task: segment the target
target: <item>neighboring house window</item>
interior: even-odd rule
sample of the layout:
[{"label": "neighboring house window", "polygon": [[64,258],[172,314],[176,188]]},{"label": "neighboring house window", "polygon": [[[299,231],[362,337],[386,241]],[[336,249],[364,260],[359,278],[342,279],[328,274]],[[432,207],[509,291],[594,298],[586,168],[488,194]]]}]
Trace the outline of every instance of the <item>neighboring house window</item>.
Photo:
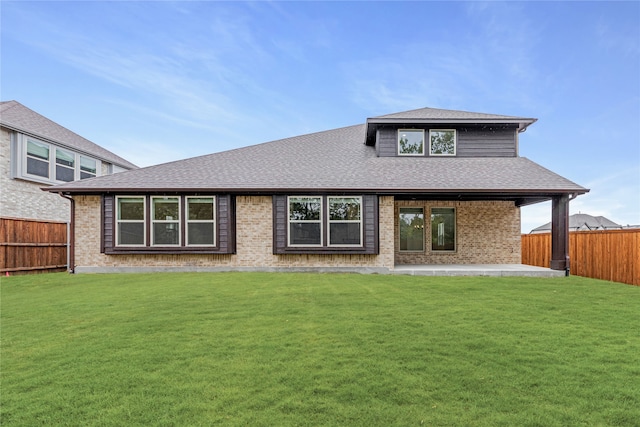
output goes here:
[{"label": "neighboring house window", "polygon": [[157,246],[176,246],[180,245],[180,201],[179,197],[151,197],[152,215],[152,245]]},{"label": "neighboring house window", "polygon": [[399,208],[399,221],[400,251],[424,251],[424,212],[423,208]]},{"label": "neighboring house window", "polygon": [[61,181],[69,182],[74,180],[75,176],[75,157],[74,153],[58,148],[56,148],[56,180]]},{"label": "neighboring house window", "polygon": [[456,233],[456,217],[454,208],[431,208],[431,251],[455,251]]},{"label": "neighboring house window", "polygon": [[273,254],[379,254],[379,240],[378,195],[318,195],[298,195],[294,196],[277,195],[273,197]]},{"label": "neighboring house window", "polygon": [[118,196],[102,195],[102,232],[101,251],[108,254],[145,253],[195,253],[228,254],[235,253],[235,199],[229,195],[208,195],[139,195],[134,196],[122,195]]},{"label": "neighboring house window", "polygon": [[117,213],[116,218],[116,244],[119,246],[145,246],[145,230],[146,226],[145,221],[145,197],[116,197],[116,207]]},{"label": "neighboring house window", "polygon": [[433,129],[429,131],[430,149],[430,155],[435,156],[441,155],[444,156],[452,156],[456,154],[456,130],[441,130]]},{"label": "neighboring house window", "polygon": [[322,246],[322,197],[317,197],[294,196],[288,198],[289,237],[289,246]]},{"label": "neighboring house window", "polygon": [[16,138],[12,141],[11,168],[12,177],[48,184],[55,184],[63,182],[69,182],[79,179],[91,178],[99,175],[100,161],[91,157],[80,154],[69,149],[35,139],[22,134],[16,134]]},{"label": "neighboring house window", "polygon": [[398,129],[398,155],[411,155],[415,156],[424,154],[424,130],[408,129]]},{"label": "neighboring house window", "polygon": [[49,164],[50,150],[49,145],[28,138],[27,143],[26,157],[27,167],[27,174],[47,178],[49,178]]},{"label": "neighboring house window", "polygon": [[328,197],[329,215],[328,225],[329,229],[329,246],[361,246],[362,238],[362,217],[361,215],[362,197]]},{"label": "neighboring house window", "polygon": [[97,174],[97,160],[83,156],[80,156],[80,179],[83,179],[95,177]]},{"label": "neighboring house window", "polygon": [[187,242],[187,246],[215,246],[215,197],[186,197],[187,209],[187,229],[186,234]]}]

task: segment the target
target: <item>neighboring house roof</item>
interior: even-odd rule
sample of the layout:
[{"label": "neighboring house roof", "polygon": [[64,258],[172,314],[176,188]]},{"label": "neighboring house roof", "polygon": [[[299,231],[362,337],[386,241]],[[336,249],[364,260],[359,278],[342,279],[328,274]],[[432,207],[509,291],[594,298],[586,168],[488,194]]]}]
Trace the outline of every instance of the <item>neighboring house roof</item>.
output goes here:
[{"label": "neighboring house roof", "polygon": [[0,103],[0,126],[8,128],[29,135],[33,137],[54,143],[60,146],[69,148],[103,160],[126,169],[134,169],[138,166],[102,147],[86,139],[28,108],[16,101],[5,101]]},{"label": "neighboring house roof", "polygon": [[[578,213],[569,216],[569,231],[576,231],[602,230],[611,229],[622,229],[622,226],[610,220],[603,216],[593,216],[588,214]],[[550,222],[532,230],[530,233],[543,233],[551,231],[551,222]]]},{"label": "neighboring house roof", "polygon": [[[457,194],[460,198],[487,197],[517,199],[519,204],[534,203],[558,194],[579,194],[589,191],[523,157],[481,158],[377,157],[374,149],[362,143],[366,125],[357,125],[348,127],[300,136],[125,172],[115,175],[54,186],[49,191],[68,193],[89,193],[155,191],[184,191],[245,192],[269,194],[334,191],[347,193],[363,192],[400,195],[433,194]],[[530,198],[525,201],[521,195],[525,195]]]}]

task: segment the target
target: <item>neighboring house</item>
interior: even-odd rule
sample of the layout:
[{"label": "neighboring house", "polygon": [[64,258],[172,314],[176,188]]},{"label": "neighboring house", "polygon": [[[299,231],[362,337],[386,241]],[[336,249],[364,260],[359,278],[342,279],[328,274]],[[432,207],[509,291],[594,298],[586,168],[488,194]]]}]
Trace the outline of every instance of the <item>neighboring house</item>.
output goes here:
[{"label": "neighboring house", "polygon": [[42,191],[41,187],[107,175],[122,171],[136,168],[135,165],[107,150],[48,119],[15,101],[0,102],[0,206],[0,217],[66,222],[70,220],[70,202],[56,194]]},{"label": "neighboring house", "polygon": [[551,200],[553,224],[551,269],[564,270],[568,267],[568,200],[588,190],[518,155],[518,135],[537,119],[426,108],[366,119],[364,124],[315,133],[135,170],[116,175],[58,185],[48,190],[73,198],[74,220],[72,265],[75,272],[139,271],[195,271],[309,269],[324,271],[353,271],[390,272],[399,264],[520,264],[520,206]]},{"label": "neighboring house", "polygon": [[[595,217],[591,215],[581,213],[569,215],[569,223],[568,227],[569,231],[587,231],[604,230],[623,229],[623,226],[612,221],[603,216],[599,216]],[[547,233],[551,232],[552,223],[550,222],[531,230],[530,234]]]}]

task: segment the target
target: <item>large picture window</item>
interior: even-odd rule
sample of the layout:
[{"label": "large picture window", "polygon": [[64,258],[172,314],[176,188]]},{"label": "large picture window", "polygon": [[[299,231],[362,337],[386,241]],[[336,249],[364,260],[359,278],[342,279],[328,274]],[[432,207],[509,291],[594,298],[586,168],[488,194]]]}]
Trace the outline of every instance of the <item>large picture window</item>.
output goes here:
[{"label": "large picture window", "polygon": [[456,233],[455,208],[431,208],[431,251],[455,251]]},{"label": "large picture window", "polygon": [[408,129],[398,129],[398,154],[410,156],[423,155],[424,153],[424,130]]},{"label": "large picture window", "polygon": [[289,246],[322,246],[322,197],[307,197],[293,196],[288,198],[289,237]]},{"label": "large picture window", "polygon": [[424,212],[423,208],[399,208],[399,236],[400,251],[424,251]]},{"label": "large picture window", "polygon": [[186,228],[187,246],[215,246],[215,197],[186,197],[187,209],[187,217]]},{"label": "large picture window", "polygon": [[362,217],[361,213],[362,199],[359,197],[328,197],[329,217],[329,246],[361,246],[362,242]]},{"label": "large picture window", "polygon": [[120,246],[145,246],[145,197],[118,197],[116,200],[116,208],[117,212],[116,221],[116,244]]},{"label": "large picture window", "polygon": [[435,156],[454,156],[456,153],[456,130],[439,130],[433,129],[429,131],[430,145],[430,155]]}]

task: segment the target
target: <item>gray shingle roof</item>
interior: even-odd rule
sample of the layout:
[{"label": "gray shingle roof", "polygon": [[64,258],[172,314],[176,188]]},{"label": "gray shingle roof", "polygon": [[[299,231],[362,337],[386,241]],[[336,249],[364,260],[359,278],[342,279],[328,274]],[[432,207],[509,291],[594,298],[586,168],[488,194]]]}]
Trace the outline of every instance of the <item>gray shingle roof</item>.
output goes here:
[{"label": "gray shingle roof", "polygon": [[[578,213],[569,216],[569,231],[576,231],[598,230],[615,229],[623,229],[621,225],[614,222],[603,216],[593,216],[588,214]],[[535,233],[550,232],[553,225],[549,222],[532,230],[531,233]]]},{"label": "gray shingle roof", "polygon": [[28,108],[16,101],[5,101],[0,103],[0,125],[7,128],[71,149],[128,169],[138,168],[134,164],[104,148],[82,137],[45,117]]},{"label": "gray shingle roof", "polygon": [[502,120],[534,121],[537,119],[530,119],[511,116],[493,114],[469,112],[465,111],[428,108],[423,108],[374,117],[368,120],[374,121],[381,119],[410,119],[446,121],[449,120],[490,120],[494,122],[499,122]]},{"label": "gray shingle roof", "polygon": [[79,181],[52,187],[50,191],[66,192],[169,191],[211,191],[264,193],[322,191],[387,193],[392,194],[441,193],[546,194],[583,193],[589,191],[525,158],[451,158],[377,157],[374,148],[362,143],[366,125],[357,125],[348,127],[291,138],[125,172],[109,176]]}]

